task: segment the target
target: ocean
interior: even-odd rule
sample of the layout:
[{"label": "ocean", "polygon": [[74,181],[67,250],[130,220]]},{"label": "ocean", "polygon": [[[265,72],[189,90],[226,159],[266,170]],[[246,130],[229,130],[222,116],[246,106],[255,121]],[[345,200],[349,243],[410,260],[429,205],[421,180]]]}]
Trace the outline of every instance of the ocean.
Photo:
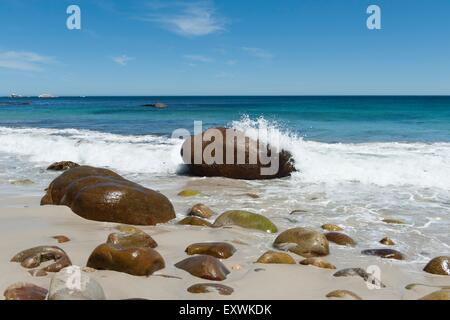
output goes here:
[{"label": "ocean", "polygon": [[[230,209],[247,209],[271,217],[282,229],[294,226],[308,226],[317,228],[324,223],[334,223],[346,226],[345,230],[366,247],[381,247],[377,240],[390,235],[397,243],[397,248],[409,256],[408,262],[421,262],[450,250],[450,97],[329,97],[65,97],[53,99],[24,98],[15,100],[0,97],[0,194],[39,194],[57,174],[44,170],[50,163],[63,160],[110,168],[133,180],[164,193],[173,201],[179,215],[183,216],[193,200],[177,198],[176,193],[185,186],[208,186],[206,194],[201,200],[218,211]],[[257,129],[266,128],[279,134],[281,146],[293,154],[298,171],[288,178],[265,181],[237,181],[188,177],[181,174],[180,139],[171,137],[173,131],[182,127],[192,132],[194,121],[203,121],[203,129],[216,126],[229,126],[245,130],[251,136]],[[382,218],[397,218],[405,221],[405,225],[390,225],[382,222]],[[169,105],[166,109],[149,108],[141,105],[159,102]],[[249,191],[259,193],[260,199],[250,199],[241,195]],[[10,105],[10,101],[30,102],[30,105]],[[261,246],[269,246],[270,241],[262,241]],[[294,210],[302,210],[297,214],[289,214]]]}]

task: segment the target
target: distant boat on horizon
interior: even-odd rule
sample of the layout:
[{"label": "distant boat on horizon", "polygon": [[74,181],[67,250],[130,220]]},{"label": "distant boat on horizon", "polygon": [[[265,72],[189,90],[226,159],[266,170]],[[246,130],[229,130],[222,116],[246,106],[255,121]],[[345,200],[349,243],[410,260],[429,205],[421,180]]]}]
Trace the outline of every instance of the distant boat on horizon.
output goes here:
[{"label": "distant boat on horizon", "polygon": [[22,98],[23,96],[13,93],[10,95],[10,98]]},{"label": "distant boat on horizon", "polygon": [[43,94],[42,94],[38,96],[38,98],[45,99],[57,98],[57,96],[54,96],[50,94],[45,94],[47,93]]}]

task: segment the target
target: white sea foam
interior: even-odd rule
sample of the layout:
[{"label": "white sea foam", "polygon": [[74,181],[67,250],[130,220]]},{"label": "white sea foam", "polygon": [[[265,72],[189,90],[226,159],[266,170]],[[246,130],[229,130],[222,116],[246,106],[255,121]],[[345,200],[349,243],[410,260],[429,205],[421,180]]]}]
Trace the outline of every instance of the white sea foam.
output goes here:
[{"label": "white sea foam", "polygon": [[[309,183],[330,183],[352,182],[384,186],[412,185],[419,187],[433,187],[450,189],[450,143],[387,143],[333,144],[308,141],[294,134],[280,130],[276,125],[263,119],[252,120],[247,117],[232,123],[233,127],[243,130],[249,135],[255,137],[259,129],[266,129],[279,138],[280,146],[292,152],[298,171],[293,178]],[[151,135],[136,136],[112,134],[86,130],[68,129],[6,128],[0,126],[0,152],[27,157],[30,162],[47,163],[63,160],[69,160],[81,163],[112,168],[125,172],[164,174],[174,174],[182,161],[179,151],[183,140]]]}]

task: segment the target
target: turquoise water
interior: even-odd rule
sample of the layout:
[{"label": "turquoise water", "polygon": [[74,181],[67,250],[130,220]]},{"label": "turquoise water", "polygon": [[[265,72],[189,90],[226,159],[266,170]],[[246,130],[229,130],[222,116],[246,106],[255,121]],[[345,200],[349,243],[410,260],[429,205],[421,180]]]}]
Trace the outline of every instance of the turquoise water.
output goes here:
[{"label": "turquoise water", "polygon": [[[202,120],[204,127],[229,125],[233,121],[237,121],[245,115],[253,119],[261,117],[283,129],[301,136],[308,140],[333,143],[340,142],[450,142],[450,97],[89,97],[83,98],[76,97],[44,100],[35,98],[26,98],[15,100],[0,97],[0,127],[22,127],[62,129],[69,128],[83,129],[125,135],[170,135],[172,131],[178,128],[186,128],[192,131],[193,121]],[[144,103],[162,102],[168,104],[168,108],[163,110],[141,107]],[[2,105],[2,102],[31,102],[31,105]]]}]

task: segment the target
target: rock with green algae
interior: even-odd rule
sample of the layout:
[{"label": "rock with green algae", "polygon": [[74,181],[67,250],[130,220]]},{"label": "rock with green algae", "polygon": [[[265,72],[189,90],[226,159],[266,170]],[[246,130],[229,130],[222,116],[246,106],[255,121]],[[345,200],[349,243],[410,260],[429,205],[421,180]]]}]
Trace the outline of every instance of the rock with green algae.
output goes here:
[{"label": "rock with green algae", "polygon": [[278,230],[276,226],[267,218],[265,216],[247,211],[239,210],[232,210],[222,213],[215,221],[212,227],[220,227],[234,225],[249,229],[254,229],[259,230],[270,233],[276,233]]},{"label": "rock with green algae", "polygon": [[183,190],[178,193],[178,196],[185,197],[190,197],[197,196],[201,194],[201,192],[197,190],[187,189]]},{"label": "rock with green algae", "polygon": [[271,264],[296,264],[296,261],[288,254],[284,252],[280,252],[269,250],[259,257],[256,263]]}]

